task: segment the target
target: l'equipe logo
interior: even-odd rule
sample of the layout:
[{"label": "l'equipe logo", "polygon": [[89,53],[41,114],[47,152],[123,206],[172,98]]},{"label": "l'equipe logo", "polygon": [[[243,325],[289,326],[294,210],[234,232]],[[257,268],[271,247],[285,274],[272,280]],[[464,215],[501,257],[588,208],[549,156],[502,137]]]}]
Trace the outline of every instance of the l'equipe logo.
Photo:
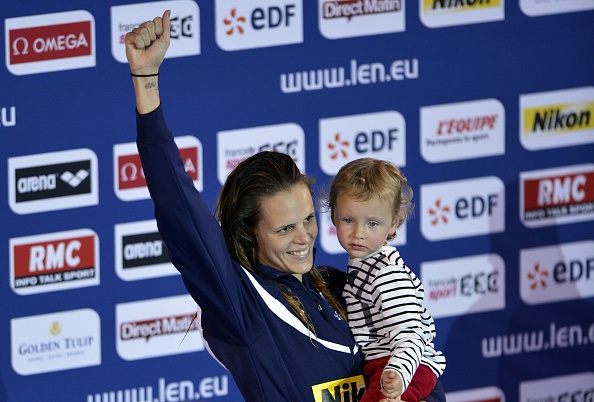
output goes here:
[{"label": "l'equipe logo", "polygon": [[8,158],[9,176],[9,203],[12,210],[19,214],[25,214],[87,206],[98,204],[98,166],[96,154],[89,149],[79,149],[75,150],[64,151]]},{"label": "l'equipe logo", "polygon": [[505,111],[503,105],[497,99],[486,99],[473,101],[421,107],[420,111],[421,123],[420,147],[423,158],[429,162],[433,163],[501,155],[505,153]]},{"label": "l'equipe logo", "polygon": [[22,75],[90,67],[94,67],[96,63],[94,18],[89,12],[82,10],[5,19],[5,48],[7,69],[13,74]]}]

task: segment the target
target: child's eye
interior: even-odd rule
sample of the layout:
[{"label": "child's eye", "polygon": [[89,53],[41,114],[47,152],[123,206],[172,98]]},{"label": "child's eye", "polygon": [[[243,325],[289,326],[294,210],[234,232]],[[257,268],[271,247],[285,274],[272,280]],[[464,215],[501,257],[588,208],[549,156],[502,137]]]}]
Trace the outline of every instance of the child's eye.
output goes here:
[{"label": "child's eye", "polygon": [[346,223],[352,223],[352,219],[348,218],[344,218],[343,221]]},{"label": "child's eye", "polygon": [[377,222],[369,222],[369,226],[374,227],[380,226],[379,225],[379,223]]}]

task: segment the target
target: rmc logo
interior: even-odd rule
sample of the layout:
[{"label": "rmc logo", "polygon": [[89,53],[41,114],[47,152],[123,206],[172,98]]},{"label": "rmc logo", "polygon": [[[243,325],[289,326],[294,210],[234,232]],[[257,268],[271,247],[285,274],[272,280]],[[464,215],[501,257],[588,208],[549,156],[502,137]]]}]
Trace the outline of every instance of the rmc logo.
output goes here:
[{"label": "rmc logo", "polygon": [[345,163],[363,157],[370,157],[391,161],[400,167],[406,166],[405,146],[406,142],[406,131],[404,118],[398,111],[386,111],[380,112],[321,119],[319,123],[319,153],[321,169],[328,175],[335,175]]},{"label": "rmc logo", "polygon": [[525,226],[530,227],[546,226],[594,220],[594,164],[582,164],[520,173],[520,218]]},{"label": "rmc logo", "polygon": [[231,51],[300,43],[303,42],[303,8],[300,0],[278,1],[273,5],[263,4],[262,0],[244,0],[240,2],[229,0],[216,0],[216,41],[220,48],[227,51]]}]

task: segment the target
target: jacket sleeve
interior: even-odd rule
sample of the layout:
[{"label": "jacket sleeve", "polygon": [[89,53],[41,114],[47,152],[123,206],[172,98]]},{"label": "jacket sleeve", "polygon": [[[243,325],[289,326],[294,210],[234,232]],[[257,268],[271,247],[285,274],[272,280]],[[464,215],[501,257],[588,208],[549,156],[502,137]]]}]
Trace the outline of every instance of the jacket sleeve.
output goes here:
[{"label": "jacket sleeve", "polygon": [[439,380],[440,379],[438,379],[434,388],[430,395],[422,399],[426,401],[427,402],[446,402],[446,398],[445,393],[443,386]]},{"label": "jacket sleeve", "polygon": [[246,285],[247,277],[238,265],[230,257],[219,225],[195,187],[191,177],[185,171],[183,162],[173,136],[166,123],[161,105],[155,111],[144,115],[137,114],[137,144],[146,180],[155,209],[155,215],[160,234],[170,253],[172,263],[180,272],[188,291],[201,308],[203,322],[207,320],[210,328],[225,329],[216,335],[227,342],[242,343],[251,337],[256,338],[262,323],[248,307],[255,304],[244,298],[250,298],[250,287]]}]

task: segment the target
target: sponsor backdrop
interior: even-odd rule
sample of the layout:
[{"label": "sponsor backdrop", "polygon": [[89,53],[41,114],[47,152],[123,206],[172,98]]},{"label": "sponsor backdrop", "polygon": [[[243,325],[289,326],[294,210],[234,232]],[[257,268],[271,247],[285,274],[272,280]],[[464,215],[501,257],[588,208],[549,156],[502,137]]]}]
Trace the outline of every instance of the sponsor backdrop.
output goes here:
[{"label": "sponsor backdrop", "polygon": [[[442,379],[449,401],[592,401],[594,397],[594,4],[591,0],[240,0],[140,2],[55,1],[47,2],[2,2],[4,68],[0,68],[0,181],[1,192],[0,401],[241,401],[232,377],[208,353],[191,318],[196,308],[171,264],[157,231],[135,144],[134,96],[123,44],[124,33],[168,8],[172,10],[172,44],[160,76],[163,105],[189,173],[211,206],[227,174],[241,159],[269,148],[290,154],[304,172],[316,177],[320,195],[341,165],[357,157],[391,159],[403,169],[415,192],[416,213],[394,240],[409,266],[423,278],[427,305],[437,322],[436,346],[445,352],[448,364]],[[346,261],[326,212],[320,211],[317,263],[345,267]],[[354,400],[345,390],[329,390],[325,402]]]}]

